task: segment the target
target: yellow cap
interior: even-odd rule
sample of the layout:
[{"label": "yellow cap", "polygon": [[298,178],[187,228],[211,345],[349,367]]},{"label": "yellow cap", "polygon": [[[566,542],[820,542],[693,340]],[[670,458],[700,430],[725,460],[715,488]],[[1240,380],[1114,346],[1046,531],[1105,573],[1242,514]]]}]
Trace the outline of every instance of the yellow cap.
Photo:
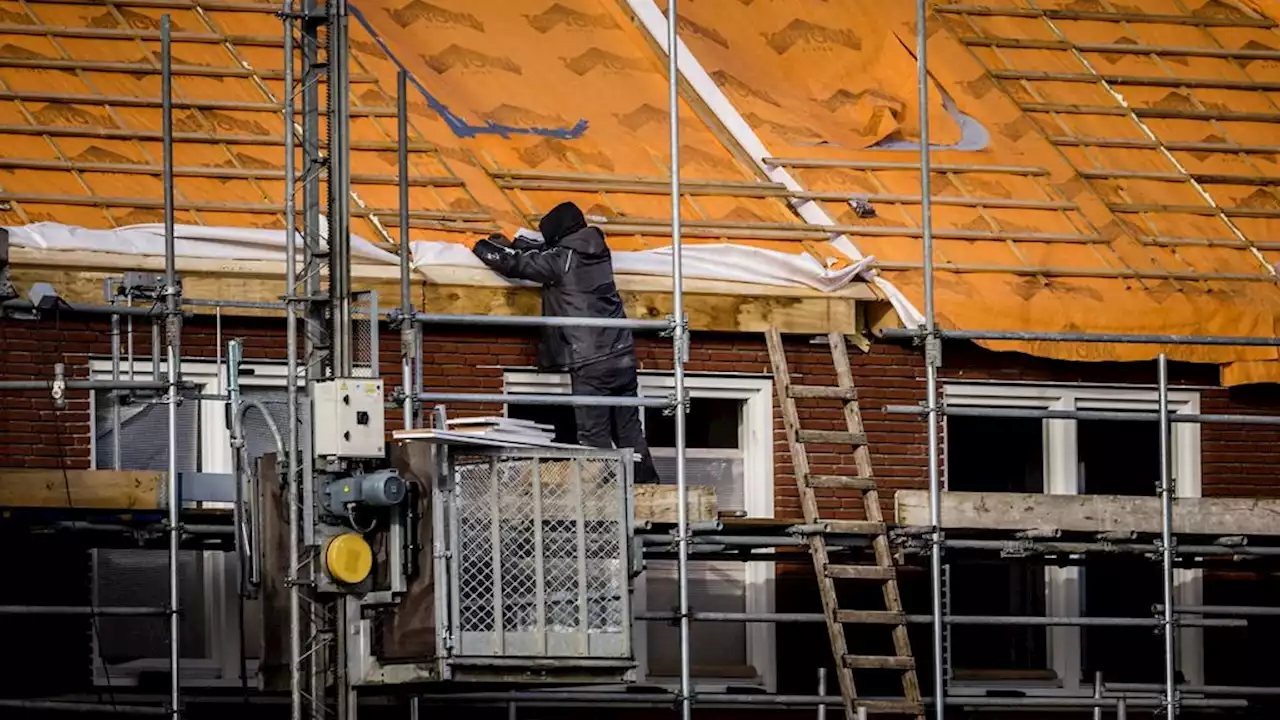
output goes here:
[{"label": "yellow cap", "polygon": [[373,556],[372,549],[361,535],[354,533],[344,533],[333,538],[327,545],[325,556],[327,572],[337,581],[346,584],[356,584],[366,579],[372,570]]}]

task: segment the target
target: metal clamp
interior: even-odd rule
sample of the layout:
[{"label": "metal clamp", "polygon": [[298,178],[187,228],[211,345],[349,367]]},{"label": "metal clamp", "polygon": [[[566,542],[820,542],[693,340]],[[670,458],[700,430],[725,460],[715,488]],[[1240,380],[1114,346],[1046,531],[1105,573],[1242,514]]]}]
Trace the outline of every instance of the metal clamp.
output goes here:
[{"label": "metal clamp", "polygon": [[667,396],[667,404],[662,410],[663,416],[674,416],[677,410],[686,414],[688,413],[690,398],[689,392],[686,389],[684,399],[677,399],[674,392]]}]

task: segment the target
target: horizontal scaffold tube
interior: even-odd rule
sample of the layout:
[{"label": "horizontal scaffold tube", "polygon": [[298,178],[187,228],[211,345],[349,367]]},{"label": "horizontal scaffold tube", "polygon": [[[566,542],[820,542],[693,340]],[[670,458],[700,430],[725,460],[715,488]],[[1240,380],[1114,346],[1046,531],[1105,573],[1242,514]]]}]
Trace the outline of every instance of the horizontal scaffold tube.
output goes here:
[{"label": "horizontal scaffold tube", "polygon": [[[551,316],[485,315],[456,315],[416,313],[414,318],[416,322],[425,324],[450,325],[517,326],[528,327],[606,327],[638,330],[667,331],[672,329],[674,322],[670,319],[645,319]],[[393,318],[397,315],[393,310],[390,314]]]},{"label": "horizontal scaffold tube", "polygon": [[[1164,622],[1159,618],[996,616],[953,616],[945,617],[944,622],[953,625],[988,626],[1083,627],[1160,627]],[[825,616],[820,613],[750,613],[728,612],[691,612],[691,620],[711,622],[791,623],[826,622]],[[1188,627],[1247,627],[1247,621],[1234,619],[1185,619],[1177,624]],[[676,613],[669,611],[636,612],[636,619],[650,621],[670,621],[675,619]],[[925,614],[909,614],[900,616],[902,621],[912,624],[927,624],[932,622],[932,616]],[[868,613],[881,617],[876,621],[880,624],[897,624],[898,618],[887,612]],[[850,618],[850,622],[868,624],[866,619]]]},{"label": "horizontal scaffold tube", "polygon": [[65,615],[78,616],[168,616],[168,609],[160,607],[104,607],[70,606],[9,605],[0,607],[0,616],[11,615],[30,615],[53,616]]},{"label": "horizontal scaffold tube", "polygon": [[[166,390],[169,384],[165,381],[139,380],[69,380],[65,381],[65,388],[69,390]],[[0,390],[51,390],[54,386],[54,380],[2,380],[0,384]],[[194,387],[193,382],[180,383],[185,387]]]},{"label": "horizontal scaffold tube", "polygon": [[[422,702],[437,704],[496,703],[543,704],[554,706],[569,704],[605,705],[610,704],[662,707],[670,707],[674,693],[652,692],[586,692],[558,691],[522,691],[433,694],[420,696]],[[1015,697],[946,697],[948,706],[969,707],[1114,708],[1121,700],[1129,707],[1155,708],[1161,706],[1159,698]],[[695,703],[700,706],[724,705],[813,707],[821,705],[840,706],[845,701],[839,696],[706,693],[699,693]],[[1215,699],[1187,698],[1180,701],[1183,707],[1216,708],[1241,708],[1249,706],[1246,700],[1239,699]],[[880,698],[859,698],[860,702],[873,703]],[[928,704],[932,698],[923,698]]]},{"label": "horizontal scaffold tube", "polygon": [[495,403],[529,405],[594,406],[615,407],[644,407],[665,408],[673,405],[673,399],[631,396],[598,396],[539,394],[500,394],[425,392],[418,395],[418,400],[424,402],[449,403]]},{"label": "horizontal scaffold tube", "polygon": [[[940,411],[945,415],[955,417],[989,417],[1039,419],[1060,419],[1155,422],[1159,419],[1159,413],[1148,411],[1107,410],[1065,410],[1034,408],[1018,408],[944,405]],[[1176,423],[1221,424],[1280,425],[1280,416],[1226,414],[1170,413],[1170,421]],[[924,416],[924,407],[912,405],[886,405],[884,409],[886,413]]]}]

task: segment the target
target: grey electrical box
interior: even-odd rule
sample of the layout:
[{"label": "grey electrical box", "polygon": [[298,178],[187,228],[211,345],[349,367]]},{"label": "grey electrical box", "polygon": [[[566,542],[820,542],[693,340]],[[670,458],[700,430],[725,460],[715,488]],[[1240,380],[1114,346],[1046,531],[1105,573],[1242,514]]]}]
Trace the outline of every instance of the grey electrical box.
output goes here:
[{"label": "grey electrical box", "polygon": [[383,381],[366,378],[341,378],[315,383],[313,398],[314,438],[314,452],[316,456],[346,458],[383,458],[385,453],[384,402]]}]

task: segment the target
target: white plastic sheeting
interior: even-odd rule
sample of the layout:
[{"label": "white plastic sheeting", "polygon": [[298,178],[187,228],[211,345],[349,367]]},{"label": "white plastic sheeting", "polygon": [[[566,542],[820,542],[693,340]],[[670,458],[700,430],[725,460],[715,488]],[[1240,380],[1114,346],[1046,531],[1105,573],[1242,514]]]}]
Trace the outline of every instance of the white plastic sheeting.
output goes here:
[{"label": "white plastic sheeting", "polygon": [[[88,251],[140,256],[164,256],[164,226],[160,224],[140,224],[109,230],[100,230],[49,222],[8,227],[11,246],[56,251]],[[200,226],[179,224],[175,226],[175,253],[180,258],[239,260],[284,260],[286,243],[284,230]],[[352,257],[394,264],[399,260],[394,254],[384,251],[363,238],[352,235]],[[301,249],[301,237],[296,237],[295,241]]]},{"label": "white plastic sheeting", "polygon": [[[725,243],[684,245],[684,272],[690,278],[782,287],[803,287],[825,292],[840,290],[869,270],[875,258],[863,258],[849,268],[829,269],[813,257]],[[85,251],[160,258],[164,255],[164,229],[162,224],[147,224],[100,230],[47,222],[9,228],[11,246],[47,251]],[[175,226],[175,250],[178,258],[284,261],[285,235],[284,230],[179,225]],[[440,241],[418,241],[411,245],[414,268],[427,273],[432,268],[480,269],[485,266],[465,245]],[[616,274],[671,277],[671,248],[642,251],[618,251],[613,254]],[[381,264],[398,264],[398,257],[353,234],[352,257]],[[517,234],[539,238],[536,232],[522,228]]]},{"label": "white plastic sheeting", "polygon": [[[746,246],[716,243],[683,246],[683,273],[689,278],[786,287],[804,287],[826,292],[837,291],[852,282],[873,263],[873,258],[865,258],[854,265],[838,270],[826,268],[813,256],[785,253]],[[411,246],[415,269],[435,267],[484,267],[482,262],[465,246],[453,243],[418,241]],[[615,273],[621,275],[646,275],[670,277],[672,262],[670,247],[643,251],[616,251],[612,254]]]}]

